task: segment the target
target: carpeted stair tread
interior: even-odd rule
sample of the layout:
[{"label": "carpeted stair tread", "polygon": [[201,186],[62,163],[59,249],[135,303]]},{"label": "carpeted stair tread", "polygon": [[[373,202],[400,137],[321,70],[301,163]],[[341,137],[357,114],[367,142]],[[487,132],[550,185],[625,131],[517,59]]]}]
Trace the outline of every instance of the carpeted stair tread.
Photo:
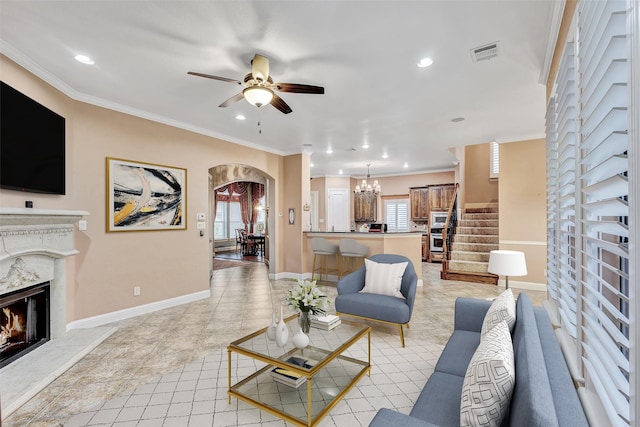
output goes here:
[{"label": "carpeted stair tread", "polygon": [[459,243],[467,243],[490,244],[499,244],[499,235],[481,235],[477,234],[473,235],[469,234],[470,235],[462,234],[455,234],[453,237],[453,241]]},{"label": "carpeted stair tread", "polygon": [[457,223],[459,227],[499,227],[499,220],[497,219],[463,219]]},{"label": "carpeted stair tread", "polygon": [[458,226],[457,229],[457,233],[465,235],[499,235],[499,227],[462,227]]},{"label": "carpeted stair tread", "polygon": [[489,254],[485,252],[475,251],[453,251],[451,254],[451,260],[462,261],[467,261],[488,262],[489,260]]},{"label": "carpeted stair tread", "polygon": [[452,251],[457,251],[480,252],[490,252],[491,250],[495,250],[499,249],[499,244],[479,243],[463,243],[453,242],[452,245]]},{"label": "carpeted stair tread", "polygon": [[454,260],[450,260],[448,264],[449,264],[449,269],[453,271],[465,272],[482,273],[487,273],[488,264],[487,262],[467,261]]}]

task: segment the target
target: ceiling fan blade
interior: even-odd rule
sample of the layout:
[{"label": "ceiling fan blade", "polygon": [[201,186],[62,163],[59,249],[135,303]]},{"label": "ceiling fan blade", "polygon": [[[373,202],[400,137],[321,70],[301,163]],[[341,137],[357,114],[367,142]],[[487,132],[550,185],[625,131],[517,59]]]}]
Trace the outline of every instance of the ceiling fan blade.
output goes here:
[{"label": "ceiling fan blade", "polygon": [[285,114],[288,114],[292,112],[292,110],[286,102],[280,97],[276,94],[274,92],[271,102],[270,102],[272,106],[273,106],[280,111]]},{"label": "ceiling fan blade", "polygon": [[268,58],[258,54],[255,54],[253,59],[251,63],[252,65],[252,75],[254,79],[258,82],[266,82],[269,77],[269,63]]},{"label": "ceiling fan blade", "polygon": [[242,92],[237,94],[220,104],[219,107],[228,107],[228,106],[241,100],[244,98],[243,94]]},{"label": "ceiling fan blade", "polygon": [[235,83],[241,85],[242,83],[243,82],[233,79],[206,74],[189,71],[188,74],[207,78],[231,83]]},{"label": "ceiling fan blade", "polygon": [[310,94],[324,94],[324,88],[322,87],[302,84],[288,83],[276,83],[276,90],[283,92],[299,93]]}]

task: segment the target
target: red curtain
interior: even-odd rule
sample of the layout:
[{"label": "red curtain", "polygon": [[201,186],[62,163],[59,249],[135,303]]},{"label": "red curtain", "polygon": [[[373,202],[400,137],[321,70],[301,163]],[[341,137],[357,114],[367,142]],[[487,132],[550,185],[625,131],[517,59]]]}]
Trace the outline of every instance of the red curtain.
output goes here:
[{"label": "red curtain", "polygon": [[226,201],[233,202],[237,201],[240,203],[241,211],[241,217],[246,229],[251,220],[250,216],[249,199],[249,186],[253,183],[247,182],[235,182],[218,188],[216,191],[215,200],[216,204],[215,208],[217,213],[217,201]]}]

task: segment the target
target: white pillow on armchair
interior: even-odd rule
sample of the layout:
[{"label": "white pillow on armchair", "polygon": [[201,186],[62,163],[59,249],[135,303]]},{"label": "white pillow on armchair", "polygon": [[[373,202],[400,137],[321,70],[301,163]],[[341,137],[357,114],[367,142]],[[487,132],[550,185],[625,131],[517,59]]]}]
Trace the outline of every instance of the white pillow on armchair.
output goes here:
[{"label": "white pillow on armchair", "polygon": [[407,266],[408,262],[390,264],[386,263],[378,263],[365,258],[365,287],[359,292],[366,293],[371,293],[392,296],[405,299],[400,290],[403,276]]}]

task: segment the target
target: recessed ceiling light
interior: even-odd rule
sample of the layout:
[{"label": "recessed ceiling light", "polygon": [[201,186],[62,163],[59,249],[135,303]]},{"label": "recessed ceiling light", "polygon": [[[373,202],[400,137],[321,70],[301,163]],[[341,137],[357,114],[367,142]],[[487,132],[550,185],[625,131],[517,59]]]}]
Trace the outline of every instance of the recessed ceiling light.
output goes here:
[{"label": "recessed ceiling light", "polygon": [[244,115],[240,114],[235,117],[238,120],[244,120],[247,118]]},{"label": "recessed ceiling light", "polygon": [[466,119],[463,117],[458,117],[451,119],[452,120],[450,121],[455,123],[464,121]]},{"label": "recessed ceiling light", "polygon": [[427,67],[433,64],[433,60],[431,58],[425,57],[418,62],[417,66],[423,68]]},{"label": "recessed ceiling light", "polygon": [[369,144],[366,142],[365,141],[362,145],[363,150],[364,149],[368,149],[369,148]]},{"label": "recessed ceiling light", "polygon": [[94,64],[94,61],[89,57],[85,55],[79,54],[74,57],[77,61],[82,63],[85,64],[90,65]]},{"label": "recessed ceiling light", "polygon": [[332,152],[333,152],[331,147],[329,147],[328,149],[327,147],[326,153],[328,154],[332,154]]},{"label": "recessed ceiling light", "polygon": [[341,175],[343,174],[343,170],[341,169],[340,168],[338,173]]},{"label": "recessed ceiling light", "polygon": [[407,162],[405,162],[403,166],[404,168],[408,168],[408,166],[409,166]]},{"label": "recessed ceiling light", "polygon": [[387,157],[388,159],[388,154],[386,153],[385,152],[382,156],[382,158],[386,159]]},{"label": "recessed ceiling light", "polygon": [[310,167],[314,167],[315,166],[314,163],[310,163]]}]

